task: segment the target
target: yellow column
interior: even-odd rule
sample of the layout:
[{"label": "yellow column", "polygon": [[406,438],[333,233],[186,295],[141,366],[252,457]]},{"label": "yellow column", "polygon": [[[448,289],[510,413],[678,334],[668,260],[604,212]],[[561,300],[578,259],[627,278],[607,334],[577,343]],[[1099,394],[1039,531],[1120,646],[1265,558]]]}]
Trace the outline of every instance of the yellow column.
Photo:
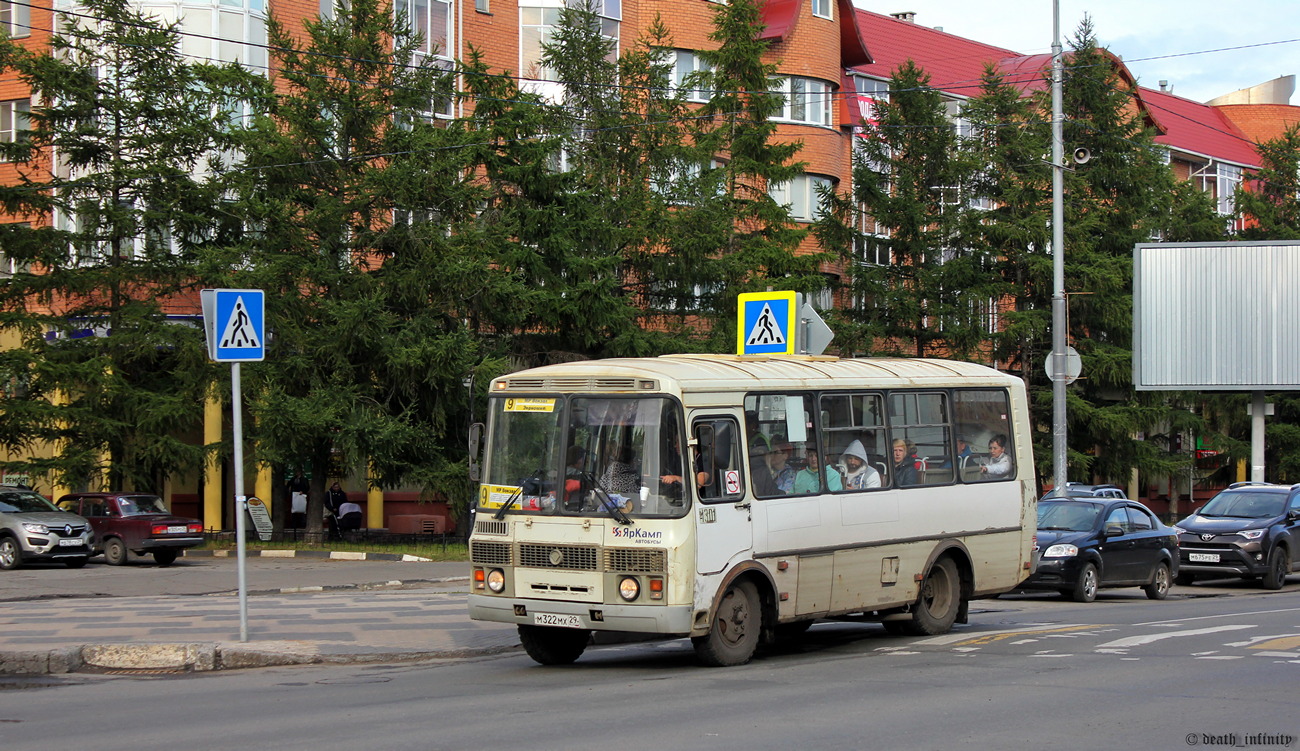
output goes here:
[{"label": "yellow column", "polygon": [[257,472],[255,482],[254,494],[268,504],[268,509],[271,502],[273,477],[271,465],[259,462],[257,466]]},{"label": "yellow column", "polygon": [[[71,492],[71,487],[61,483],[54,483],[51,488],[51,496],[53,500],[57,502],[62,496]],[[53,398],[55,405],[61,407],[67,405],[69,400],[64,392],[60,391],[56,391]],[[55,455],[60,455],[67,444],[67,440],[60,440],[53,448]]]},{"label": "yellow column", "polygon": [[[207,458],[204,477],[204,523],[208,529],[221,529],[223,505],[221,463],[219,457],[214,453]],[[222,435],[223,415],[221,402],[217,396],[214,386],[205,401],[204,410],[204,425],[203,432],[205,445],[213,445],[220,442]]]},{"label": "yellow column", "polygon": [[384,528],[383,513],[383,491],[373,485],[371,474],[368,468],[367,475],[367,518],[366,525],[368,529],[377,529]]}]

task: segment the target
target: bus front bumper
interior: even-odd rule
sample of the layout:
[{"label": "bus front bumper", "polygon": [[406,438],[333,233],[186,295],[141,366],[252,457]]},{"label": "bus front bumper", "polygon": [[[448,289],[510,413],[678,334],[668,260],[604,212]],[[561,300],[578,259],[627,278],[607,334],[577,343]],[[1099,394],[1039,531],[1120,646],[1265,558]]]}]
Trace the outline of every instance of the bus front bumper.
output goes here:
[{"label": "bus front bumper", "polygon": [[468,598],[470,619],[527,625],[566,625],[570,627],[606,631],[658,634],[666,636],[684,636],[690,634],[694,611],[688,606],[585,603],[522,598],[500,597],[472,594]]}]

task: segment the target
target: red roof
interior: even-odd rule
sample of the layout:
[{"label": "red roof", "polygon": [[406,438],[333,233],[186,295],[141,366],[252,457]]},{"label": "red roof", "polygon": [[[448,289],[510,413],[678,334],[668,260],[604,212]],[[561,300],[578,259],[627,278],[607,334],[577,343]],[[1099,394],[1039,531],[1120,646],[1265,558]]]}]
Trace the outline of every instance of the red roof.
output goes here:
[{"label": "red roof", "polygon": [[[1045,90],[1051,63],[1051,54],[1022,55],[1014,51],[977,42],[921,25],[860,9],[856,13],[862,36],[872,53],[875,62],[854,68],[855,72],[886,79],[909,58],[930,75],[932,87],[953,95],[967,97],[977,96],[986,64],[993,64],[1010,83],[1027,92]],[[1133,87],[1137,101],[1147,120],[1160,133],[1155,140],[1160,144],[1212,158],[1250,166],[1258,165],[1258,158],[1250,140],[1215,108],[1158,91],[1136,86],[1135,78],[1119,58],[1111,55],[1119,75]]]},{"label": "red roof", "polygon": [[1249,167],[1259,167],[1259,157],[1253,143],[1237,126],[1214,107],[1173,95],[1167,92],[1142,88],[1139,93],[1149,109],[1165,128],[1165,133],[1154,140],[1158,143],[1188,152]]}]

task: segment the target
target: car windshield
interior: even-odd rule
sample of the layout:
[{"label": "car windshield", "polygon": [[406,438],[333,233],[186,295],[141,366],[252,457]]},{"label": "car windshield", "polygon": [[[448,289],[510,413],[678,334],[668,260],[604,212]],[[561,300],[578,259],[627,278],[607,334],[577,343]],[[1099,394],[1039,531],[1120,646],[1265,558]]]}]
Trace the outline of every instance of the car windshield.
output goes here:
[{"label": "car windshield", "polygon": [[1038,504],[1038,529],[1053,531],[1088,531],[1093,529],[1102,510],[1102,505],[1076,501],[1067,502],[1047,502]]},{"label": "car windshield", "polygon": [[127,516],[150,514],[169,513],[160,498],[150,495],[126,496],[118,498],[119,509],[122,515]]},{"label": "car windshield", "polygon": [[1288,495],[1284,493],[1243,490],[1228,490],[1217,495],[1197,513],[1202,516],[1259,519],[1281,516]]},{"label": "car windshield", "polygon": [[53,512],[60,510],[43,497],[33,492],[11,491],[0,491],[0,512],[9,513]]}]

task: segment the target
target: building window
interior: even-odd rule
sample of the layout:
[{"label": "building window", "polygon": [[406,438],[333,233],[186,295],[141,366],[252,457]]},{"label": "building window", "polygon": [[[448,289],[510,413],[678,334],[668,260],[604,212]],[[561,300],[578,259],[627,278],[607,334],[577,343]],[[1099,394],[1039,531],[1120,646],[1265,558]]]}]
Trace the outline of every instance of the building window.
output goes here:
[{"label": "building window", "polygon": [[[0,143],[16,143],[28,140],[30,125],[29,118],[30,100],[25,99],[0,102]],[[0,161],[5,161],[4,156],[0,154]]]},{"label": "building window", "polygon": [[1235,194],[1242,181],[1242,168],[1233,165],[1219,164],[1216,171],[1216,191],[1218,212],[1222,215],[1232,215],[1235,211]]},{"label": "building window", "polygon": [[416,49],[419,54],[447,58],[452,44],[451,33],[451,2],[442,0],[397,0],[394,4],[395,13],[404,14],[409,25],[408,30],[412,36],[418,35],[422,37],[421,46]]},{"label": "building window", "polygon": [[490,13],[489,0],[475,0],[475,8],[477,12],[484,13]]},{"label": "building window", "polygon": [[821,217],[823,212],[821,192],[833,189],[834,181],[828,177],[804,174],[797,176],[788,182],[771,184],[768,194],[778,203],[788,207],[792,220],[806,222],[813,221]]},{"label": "building window", "polygon": [[672,78],[676,90],[687,100],[698,102],[707,102],[712,96],[712,89],[704,85],[712,72],[712,66],[700,57],[696,52],[687,50],[676,50]]},{"label": "building window", "polygon": [[[560,18],[561,11],[565,6],[564,0],[522,0],[519,7],[520,23],[521,75],[528,80],[555,81],[555,72],[546,68],[542,63],[544,45],[549,43]],[[611,60],[618,60],[619,22],[621,18],[621,0],[588,0],[601,20],[603,35],[615,42],[615,46],[611,53]]]},{"label": "building window", "polygon": [[821,80],[799,77],[790,77],[774,85],[774,91],[784,97],[785,103],[782,113],[772,119],[826,126],[832,125],[832,106],[833,88]]},{"label": "building window", "polygon": [[11,2],[7,0],[0,0],[0,30],[8,32],[9,36],[17,38],[30,36],[30,7],[24,3]]},{"label": "building window", "polygon": [[139,5],[140,12],[165,20],[179,19],[182,54],[197,62],[237,62],[251,70],[265,74],[269,69],[268,61],[265,0],[181,0],[177,2],[159,2],[155,0],[147,0]]},{"label": "building window", "polygon": [[832,16],[832,7],[831,0],[812,0],[812,14],[817,17],[830,19]]},{"label": "building window", "polygon": [[873,123],[876,119],[876,108],[879,103],[885,103],[889,101],[889,82],[885,80],[856,76],[854,78],[860,114],[863,121]]}]

